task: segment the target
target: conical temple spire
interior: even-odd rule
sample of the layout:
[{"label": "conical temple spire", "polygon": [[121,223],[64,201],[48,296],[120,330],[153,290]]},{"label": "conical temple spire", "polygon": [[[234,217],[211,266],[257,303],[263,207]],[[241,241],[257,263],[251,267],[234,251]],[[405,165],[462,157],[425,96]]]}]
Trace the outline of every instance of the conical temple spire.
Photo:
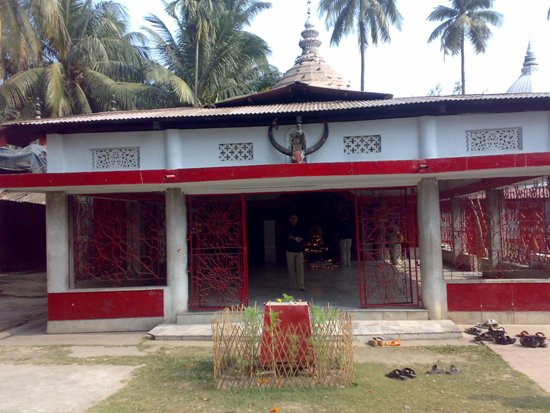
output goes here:
[{"label": "conical temple spire", "polygon": [[529,41],[520,77],[513,83],[507,91],[507,93],[522,93],[541,92],[541,85],[537,75],[538,65],[536,58],[531,46],[531,41]]},{"label": "conical temple spire", "polygon": [[301,82],[314,86],[343,89],[347,89],[350,87],[349,82],[345,82],[339,74],[330,66],[326,64],[324,59],[319,54],[319,48],[322,43],[318,38],[319,34],[311,21],[311,1],[307,1],[307,19],[305,23],[305,28],[301,33],[302,39],[298,42],[302,51],[301,55],[296,58],[294,66],[284,74],[275,87],[284,86],[296,82]]},{"label": "conical temple spire", "polygon": [[523,66],[522,71],[522,75],[528,75],[534,73],[538,68],[538,63],[536,62],[536,58],[534,53],[531,48],[531,41],[529,41],[527,51],[525,57]]}]

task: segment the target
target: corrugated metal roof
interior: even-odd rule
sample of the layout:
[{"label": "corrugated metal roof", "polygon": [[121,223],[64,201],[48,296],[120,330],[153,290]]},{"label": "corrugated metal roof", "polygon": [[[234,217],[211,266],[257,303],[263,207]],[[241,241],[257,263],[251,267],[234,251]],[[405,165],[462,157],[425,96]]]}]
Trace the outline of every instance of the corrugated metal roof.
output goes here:
[{"label": "corrugated metal roof", "polygon": [[45,205],[45,194],[41,193],[14,192],[4,190],[0,190],[0,201],[6,201],[24,203],[40,204]]},{"label": "corrugated metal roof", "polygon": [[241,117],[255,115],[286,114],[316,112],[343,111],[354,109],[365,109],[386,108],[430,104],[447,104],[459,102],[467,102],[478,103],[507,100],[512,101],[546,99],[550,99],[550,93],[519,93],[517,94],[470,95],[423,97],[413,97],[369,100],[347,101],[328,101],[271,104],[234,107],[212,108],[196,108],[188,107],[146,110],[107,112],[97,113],[60,118],[53,118],[30,120],[22,120],[5,123],[2,127],[23,126],[55,125],[85,123],[116,122],[138,120],[151,120],[174,119],[224,117]]}]

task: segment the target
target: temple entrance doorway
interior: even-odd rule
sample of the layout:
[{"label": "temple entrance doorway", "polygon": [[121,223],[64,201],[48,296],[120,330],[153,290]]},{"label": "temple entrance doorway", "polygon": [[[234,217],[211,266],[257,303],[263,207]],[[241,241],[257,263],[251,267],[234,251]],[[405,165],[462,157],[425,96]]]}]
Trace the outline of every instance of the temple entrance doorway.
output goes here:
[{"label": "temple entrance doorway", "polygon": [[[247,195],[247,224],[249,279],[249,304],[261,305],[266,301],[275,299],[285,294],[323,306],[328,305],[347,308],[357,308],[359,304],[356,249],[354,244],[351,249],[352,266],[340,266],[339,237],[339,217],[343,214],[347,214],[350,220],[351,226],[355,228],[355,216],[354,193],[349,191],[318,192]],[[291,290],[286,265],[286,241],[288,237],[289,217],[292,213],[298,215],[298,224],[304,232],[304,267],[306,291]]]},{"label": "temple entrance doorway", "polygon": [[[348,308],[419,306],[418,267],[416,240],[416,196],[414,188],[390,188],[386,189],[329,191],[317,192],[192,196],[188,198],[190,249],[190,308],[194,310],[223,308],[227,306],[263,304],[286,294],[314,304]],[[289,236],[289,215],[297,215],[304,234],[304,257],[305,291],[292,290],[286,264],[286,243]],[[343,214],[349,217],[352,235],[351,260],[349,264],[343,262],[339,246],[340,218]]]}]

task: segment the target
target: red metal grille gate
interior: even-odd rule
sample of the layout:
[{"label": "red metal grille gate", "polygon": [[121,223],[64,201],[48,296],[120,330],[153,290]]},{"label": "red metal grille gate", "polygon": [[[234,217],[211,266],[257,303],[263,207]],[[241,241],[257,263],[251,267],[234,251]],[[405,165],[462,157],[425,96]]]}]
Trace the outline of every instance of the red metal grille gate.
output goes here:
[{"label": "red metal grille gate", "polygon": [[441,202],[441,227],[444,262],[451,277],[476,277],[481,276],[491,278],[547,278],[550,266],[550,193],[547,177],[532,182],[488,190],[453,198]]},{"label": "red metal grille gate", "polygon": [[117,198],[104,196],[71,196],[69,203],[71,210],[72,263],[73,281],[75,288],[149,285],[164,285],[166,281],[166,244],[164,199],[136,194],[128,194]]},{"label": "red metal grille gate", "polygon": [[190,265],[190,297],[189,308],[194,309],[215,309],[248,304],[248,279],[245,195],[218,195],[216,196],[188,196],[189,224]]},{"label": "red metal grille gate", "polygon": [[359,263],[359,295],[361,307],[397,305],[419,305],[418,273],[416,219],[416,193],[414,188],[397,188],[380,190],[362,190],[356,192],[357,242],[357,255]]}]

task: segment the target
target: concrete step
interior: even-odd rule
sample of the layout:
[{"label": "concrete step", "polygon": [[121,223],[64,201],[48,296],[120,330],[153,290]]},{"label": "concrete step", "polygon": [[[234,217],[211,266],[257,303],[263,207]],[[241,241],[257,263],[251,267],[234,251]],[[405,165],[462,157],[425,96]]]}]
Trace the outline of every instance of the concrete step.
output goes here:
[{"label": "concrete step", "polygon": [[350,313],[353,320],[362,320],[366,321],[383,320],[428,320],[428,311],[424,309],[415,309],[398,308],[394,309],[368,309],[346,310]]},{"label": "concrete step", "polygon": [[[352,315],[351,316],[353,320],[363,320],[367,321],[378,320],[428,320],[428,311],[424,309],[418,309],[396,308],[394,309],[359,309],[345,310]],[[180,325],[199,324],[210,324],[214,312],[187,312],[183,313],[177,314],[176,319],[176,324]]]},{"label": "concrete step", "polygon": [[[373,337],[381,337],[385,340],[429,340],[462,338],[462,330],[450,320],[357,320],[353,322],[353,331],[354,339],[361,340],[367,340]],[[196,324],[162,324],[147,332],[156,340],[211,340],[212,338],[210,323],[198,323]]]}]

